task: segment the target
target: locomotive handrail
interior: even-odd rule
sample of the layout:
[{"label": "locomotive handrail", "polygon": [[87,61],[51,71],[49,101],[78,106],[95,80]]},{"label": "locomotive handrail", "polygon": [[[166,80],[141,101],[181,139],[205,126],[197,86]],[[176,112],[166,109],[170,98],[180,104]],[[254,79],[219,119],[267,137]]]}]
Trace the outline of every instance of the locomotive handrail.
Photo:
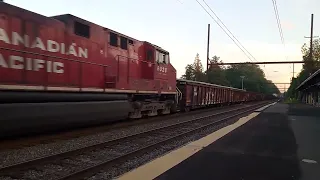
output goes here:
[{"label": "locomotive handrail", "polygon": [[[48,57],[59,59],[71,61],[83,63],[89,64],[102,66],[107,67],[108,67],[108,65],[97,63],[85,61],[78,60],[70,58],[65,58],[57,56],[53,56],[45,54],[32,52],[28,51],[26,51],[14,49],[2,47],[0,47],[0,49],[12,51],[24,53],[27,53],[35,55],[39,55],[43,56]],[[156,64],[157,63],[142,60],[128,57],[120,55],[116,55],[115,57],[120,58],[118,57],[123,57],[128,59],[129,60],[135,60],[143,62],[147,62],[148,64],[148,62],[152,64]]]},{"label": "locomotive handrail", "polygon": [[118,58],[119,61],[119,57],[123,57],[128,59],[129,60],[134,60],[148,63],[155,64],[156,64],[156,63],[148,61],[137,59],[124,56],[120,55],[118,55],[114,56]]},{"label": "locomotive handrail", "polygon": [[176,97],[176,101],[177,103],[182,100],[182,93],[178,87],[176,87],[176,91],[179,93],[177,93],[178,95]]},{"label": "locomotive handrail", "polygon": [[[82,88],[83,83],[82,82],[83,74],[82,68],[83,70],[83,64],[95,65],[103,68],[103,72],[104,82],[106,82],[107,80],[107,68],[110,68],[110,66],[105,64],[98,63],[80,60],[79,60],[72,58],[67,58],[59,56],[49,55],[47,54],[34,52],[30,51],[15,49],[14,48],[0,47],[0,50],[10,51],[15,52],[33,55],[42,56],[47,58],[51,58],[59,60],[63,60],[71,62],[79,63],[78,66],[79,66],[78,77],[78,84],[74,85],[78,88]],[[152,65],[156,65],[156,63],[154,62],[142,60],[130,57],[128,57],[120,55],[116,55],[115,57],[118,61],[117,64],[118,68],[117,73],[119,73],[119,56],[126,59],[128,63],[127,72],[127,80],[129,83],[130,79],[130,69],[130,65],[129,61],[131,60],[138,61],[144,63],[148,63]],[[46,73],[44,81],[42,84],[45,88],[48,86],[48,73]],[[117,79],[119,82],[119,74],[117,75]],[[106,84],[104,83],[104,87],[102,88],[106,88]]]}]

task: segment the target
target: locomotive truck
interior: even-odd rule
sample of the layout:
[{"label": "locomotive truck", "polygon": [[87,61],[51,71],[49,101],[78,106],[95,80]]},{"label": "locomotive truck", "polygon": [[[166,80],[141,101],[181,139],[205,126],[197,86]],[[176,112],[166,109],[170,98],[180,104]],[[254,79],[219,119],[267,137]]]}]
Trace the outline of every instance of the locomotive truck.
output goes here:
[{"label": "locomotive truck", "polygon": [[267,95],[249,92],[239,89],[199,82],[176,79],[176,71],[170,62],[170,55],[168,51],[156,45],[146,41],[141,41],[107,28],[69,14],[47,17],[0,1],[0,133],[1,137],[33,132],[44,131],[60,128],[66,128],[96,124],[123,118],[134,119],[149,116],[173,113],[179,110],[187,111],[194,108],[219,104],[227,104],[266,99]]}]

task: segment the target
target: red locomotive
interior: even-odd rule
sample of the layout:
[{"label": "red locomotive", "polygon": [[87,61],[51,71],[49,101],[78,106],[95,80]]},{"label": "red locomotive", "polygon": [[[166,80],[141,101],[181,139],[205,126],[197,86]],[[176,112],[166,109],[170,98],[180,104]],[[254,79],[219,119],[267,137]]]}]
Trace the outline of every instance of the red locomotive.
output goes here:
[{"label": "red locomotive", "polygon": [[[200,96],[195,95],[196,90],[180,90],[182,80],[176,80],[176,70],[170,63],[170,57],[169,52],[151,43],[144,41],[140,41],[112,30],[87,21],[69,14],[46,17],[5,3],[0,1],[0,97],[1,125],[0,132],[1,136],[21,133],[25,130],[29,132],[50,129],[54,127],[73,127],[77,125],[94,124],[126,117],[133,118],[139,118],[143,115],[152,116],[174,112],[178,109],[188,109],[190,105],[182,101],[191,98],[203,98],[200,103],[194,100],[191,107],[195,107],[226,102],[241,102],[249,99],[250,93],[236,95],[243,90],[213,85],[217,91],[211,91],[209,96]],[[193,86],[200,85],[199,82],[193,82]],[[257,100],[263,100],[262,94],[259,99],[255,98]],[[204,103],[204,99],[211,98]]]}]

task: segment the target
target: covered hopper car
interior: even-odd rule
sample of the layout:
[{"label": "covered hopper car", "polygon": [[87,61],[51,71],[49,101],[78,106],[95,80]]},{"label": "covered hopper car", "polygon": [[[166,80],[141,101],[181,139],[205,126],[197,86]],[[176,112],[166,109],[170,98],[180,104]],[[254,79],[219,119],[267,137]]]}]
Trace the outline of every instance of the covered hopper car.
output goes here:
[{"label": "covered hopper car", "polygon": [[138,40],[120,33],[69,14],[47,17],[0,1],[0,137],[65,128],[70,128],[101,123],[108,121],[126,118],[132,119],[163,114],[173,113],[179,110],[187,110],[205,105],[218,104],[226,104],[256,100],[263,100],[267,98],[262,94],[254,93],[228,87],[176,79],[176,71],[170,62],[170,53],[164,49],[149,42]]}]

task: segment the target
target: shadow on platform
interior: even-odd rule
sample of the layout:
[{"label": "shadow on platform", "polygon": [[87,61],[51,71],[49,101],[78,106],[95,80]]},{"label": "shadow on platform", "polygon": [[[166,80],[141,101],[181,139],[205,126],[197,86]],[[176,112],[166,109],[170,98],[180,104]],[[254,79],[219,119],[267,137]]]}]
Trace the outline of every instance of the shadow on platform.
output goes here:
[{"label": "shadow on platform", "polygon": [[230,180],[273,180],[300,179],[301,175],[301,170],[297,153],[297,144],[295,136],[291,126],[291,121],[288,117],[289,106],[285,104],[278,104],[272,106],[244,125],[225,136],[221,139],[205,148],[198,153],[184,161],[175,167],[161,175],[156,179],[207,179]]},{"label": "shadow on platform", "polygon": [[318,117],[320,120],[320,107],[316,107],[311,105],[303,104],[290,104],[289,109],[288,115],[301,116],[305,116]]}]

